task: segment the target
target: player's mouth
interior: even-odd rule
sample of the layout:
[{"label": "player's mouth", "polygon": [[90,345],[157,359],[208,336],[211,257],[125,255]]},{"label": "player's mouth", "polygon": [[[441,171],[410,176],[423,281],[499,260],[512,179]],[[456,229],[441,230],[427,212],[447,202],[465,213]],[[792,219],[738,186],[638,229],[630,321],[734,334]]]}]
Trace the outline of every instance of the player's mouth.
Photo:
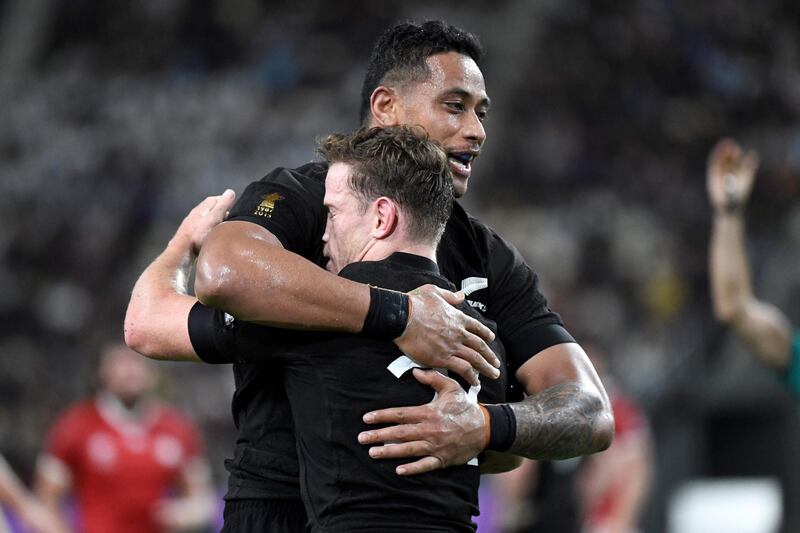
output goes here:
[{"label": "player's mouth", "polygon": [[323,248],[323,259],[325,262],[325,269],[331,272],[333,272],[333,268],[334,268],[332,260],[328,254],[327,246],[327,242]]},{"label": "player's mouth", "polygon": [[478,151],[462,151],[458,152],[448,152],[448,159],[451,170],[455,177],[465,179],[469,178],[471,171],[471,166],[472,162],[478,155]]}]

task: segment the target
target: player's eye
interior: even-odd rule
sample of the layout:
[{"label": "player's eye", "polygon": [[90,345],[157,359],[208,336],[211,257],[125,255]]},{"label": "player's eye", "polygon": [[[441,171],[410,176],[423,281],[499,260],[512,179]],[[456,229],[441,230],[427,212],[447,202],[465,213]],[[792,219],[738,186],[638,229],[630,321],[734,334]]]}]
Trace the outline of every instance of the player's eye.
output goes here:
[{"label": "player's eye", "polygon": [[451,111],[456,112],[463,112],[465,108],[462,102],[445,102],[446,105]]}]

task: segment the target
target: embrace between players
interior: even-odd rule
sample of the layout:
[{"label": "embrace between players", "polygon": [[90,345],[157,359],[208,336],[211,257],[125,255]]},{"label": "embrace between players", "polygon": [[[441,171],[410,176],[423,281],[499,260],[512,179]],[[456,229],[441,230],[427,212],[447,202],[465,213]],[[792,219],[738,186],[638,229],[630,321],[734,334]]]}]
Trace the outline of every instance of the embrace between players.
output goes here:
[{"label": "embrace between players", "polygon": [[[374,48],[362,90],[361,129],[352,134],[327,136],[317,147],[323,161],[293,169],[281,167],[249,186],[234,206],[232,192],[206,199],[188,215],[162,254],[144,272],[134,287],[125,322],[126,342],[148,358],[232,363],[236,383],[233,410],[238,432],[233,458],[225,463],[230,473],[223,531],[304,531],[307,524],[313,531],[474,531],[479,473],[513,468],[517,457],[556,460],[606,449],[614,432],[609,400],[591,363],[538,291],[537,276],[513,247],[453,201],[466,192],[472,164],[486,139],[482,122],[490,106],[479,66],[481,48],[474,36],[438,21],[421,24],[400,24],[386,31]],[[184,290],[189,271],[198,250],[194,298]]]}]

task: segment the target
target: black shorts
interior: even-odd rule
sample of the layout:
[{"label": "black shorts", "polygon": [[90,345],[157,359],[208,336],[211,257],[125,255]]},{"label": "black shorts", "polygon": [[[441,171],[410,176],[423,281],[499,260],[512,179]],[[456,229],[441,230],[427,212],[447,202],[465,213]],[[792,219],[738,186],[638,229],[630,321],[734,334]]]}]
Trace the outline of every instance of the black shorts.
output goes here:
[{"label": "black shorts", "polygon": [[224,513],[224,523],[221,533],[306,533],[307,516],[301,500],[264,500],[234,500],[225,502]]}]

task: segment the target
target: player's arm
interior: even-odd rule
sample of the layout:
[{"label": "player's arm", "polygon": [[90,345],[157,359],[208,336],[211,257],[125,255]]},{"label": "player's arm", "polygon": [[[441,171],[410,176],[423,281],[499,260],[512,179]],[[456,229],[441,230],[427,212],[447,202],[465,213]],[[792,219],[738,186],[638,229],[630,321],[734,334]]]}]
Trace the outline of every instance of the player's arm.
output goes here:
[{"label": "player's arm", "polygon": [[188,294],[188,283],[192,265],[197,252],[210,230],[222,221],[232,204],[235,196],[232,190],[227,190],[223,195],[209,197],[195,207],[186,217],[165,249],[145,270],[137,281],[132,291],[125,318],[125,340],[129,347],[146,356],[154,359],[200,361],[189,338],[188,319],[191,308],[197,303],[197,298]]},{"label": "player's arm", "polygon": [[64,508],[64,501],[66,497],[72,490],[72,482],[70,470],[61,460],[52,455],[46,453],[41,456],[37,462],[34,484],[34,491],[39,500],[45,508],[54,518],[59,527],[66,531],[70,529],[65,525],[70,523]]},{"label": "player's arm", "polygon": [[[429,285],[400,296],[345,279],[330,273],[284,247],[285,235],[282,240],[265,226],[244,219],[227,221],[213,229],[202,246],[197,265],[195,290],[200,301],[212,307],[224,309],[239,320],[291,329],[328,330],[366,334],[394,341],[403,352],[426,366],[446,368],[459,374],[472,383],[477,381],[475,370],[491,377],[497,377],[499,361],[486,344],[493,338],[493,333],[477,320],[464,314],[453,306],[463,301],[463,296]],[[291,198],[286,191],[287,200],[275,208],[271,221],[290,211],[287,205]],[[304,211],[322,208],[309,205]]]},{"label": "player's arm", "polygon": [[752,292],[749,268],[745,247],[744,218],[744,208],[751,192],[758,164],[757,155],[753,152],[744,153],[733,140],[723,139],[713,148],[709,158],[707,173],[707,185],[709,197],[713,208],[713,216],[709,263],[713,309],[718,319],[732,326],[737,333],[763,361],[782,370],[788,365],[791,353],[792,325],[786,316],[774,305],[756,299]]},{"label": "player's arm", "polygon": [[503,452],[533,459],[563,459],[607,449],[613,437],[613,416],[606,392],[585,352],[575,343],[560,343],[545,348],[519,367],[515,375],[528,396],[519,402],[482,407],[470,401],[456,381],[434,372],[413,372],[418,380],[433,387],[437,394],[433,401],[423,406],[386,409],[368,413],[363,418],[369,424],[385,423],[398,425],[362,432],[358,442],[374,445],[369,451],[371,457],[378,459],[416,457],[423,458],[396,468],[400,475],[417,474],[456,464],[463,464],[484,450]]},{"label": "player's arm", "polygon": [[196,531],[208,525],[212,521],[215,510],[215,497],[211,485],[210,469],[206,461],[199,456],[190,461],[181,469],[179,482],[180,496],[162,501],[157,509],[159,522],[169,531]]},{"label": "player's arm", "polygon": [[0,501],[4,504],[27,526],[29,530],[38,533],[67,533],[67,529],[56,516],[47,509],[24,485],[11,469],[4,458],[0,456]]},{"label": "player's arm", "polygon": [[592,453],[606,449],[611,443],[614,431],[613,415],[607,394],[594,368],[584,350],[576,343],[561,343],[549,347],[532,357],[517,370],[516,377],[528,396],[519,402],[507,404],[509,411],[504,414],[509,420],[508,425],[499,427],[503,406],[488,406],[491,413],[490,424],[490,447],[498,446],[500,450],[533,459],[558,460]]}]

